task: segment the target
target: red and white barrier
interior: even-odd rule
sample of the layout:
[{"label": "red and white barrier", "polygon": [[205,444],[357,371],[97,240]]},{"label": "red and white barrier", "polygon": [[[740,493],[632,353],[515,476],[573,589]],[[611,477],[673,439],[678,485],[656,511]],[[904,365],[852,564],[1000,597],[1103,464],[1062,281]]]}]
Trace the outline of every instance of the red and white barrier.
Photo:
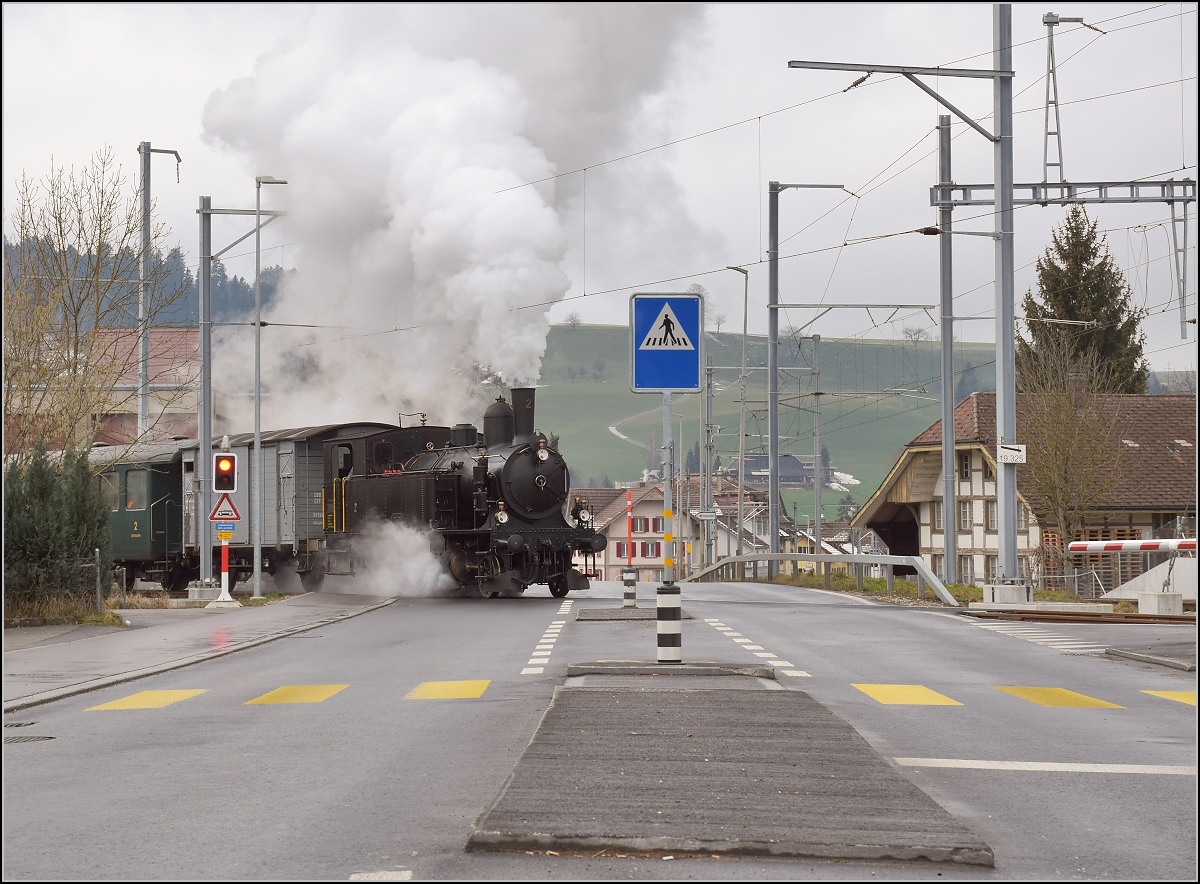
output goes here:
[{"label": "red and white barrier", "polygon": [[1100,541],[1079,541],[1071,542],[1068,548],[1071,553],[1127,552],[1151,552],[1194,551],[1198,548],[1196,538],[1183,538],[1181,539],[1152,540]]}]

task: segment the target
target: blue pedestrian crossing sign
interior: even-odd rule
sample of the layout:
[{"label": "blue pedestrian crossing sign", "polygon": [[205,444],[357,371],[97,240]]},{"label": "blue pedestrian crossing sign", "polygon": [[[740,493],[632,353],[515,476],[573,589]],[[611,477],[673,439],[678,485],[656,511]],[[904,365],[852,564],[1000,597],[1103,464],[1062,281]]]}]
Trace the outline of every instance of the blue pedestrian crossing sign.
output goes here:
[{"label": "blue pedestrian crossing sign", "polygon": [[638,293],[630,297],[631,363],[631,390],[636,393],[663,392],[697,392],[701,390],[701,372],[703,341],[703,298],[697,294]]}]

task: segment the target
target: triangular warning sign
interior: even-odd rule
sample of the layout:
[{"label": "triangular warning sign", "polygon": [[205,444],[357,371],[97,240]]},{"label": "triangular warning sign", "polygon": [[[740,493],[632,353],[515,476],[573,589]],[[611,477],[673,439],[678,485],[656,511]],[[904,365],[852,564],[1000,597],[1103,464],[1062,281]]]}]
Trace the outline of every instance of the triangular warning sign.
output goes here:
[{"label": "triangular warning sign", "polygon": [[695,350],[695,347],[683,329],[669,303],[665,303],[660,312],[638,348],[640,350]]},{"label": "triangular warning sign", "polygon": [[240,521],[240,516],[228,494],[224,493],[221,497],[209,517],[209,521]]}]

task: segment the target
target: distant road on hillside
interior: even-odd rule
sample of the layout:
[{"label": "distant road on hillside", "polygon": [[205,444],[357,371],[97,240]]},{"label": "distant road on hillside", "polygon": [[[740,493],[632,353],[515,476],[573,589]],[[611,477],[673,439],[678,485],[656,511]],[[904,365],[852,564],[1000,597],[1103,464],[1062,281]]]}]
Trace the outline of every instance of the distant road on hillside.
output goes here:
[{"label": "distant road on hillside", "polygon": [[[608,426],[608,431],[620,439],[634,445],[644,450],[650,451],[650,446],[645,444],[622,433],[619,429],[622,425],[630,421],[656,413],[661,413],[661,405],[660,407],[627,417]],[[673,401],[673,405],[683,401],[693,394],[684,394],[678,399]]]}]

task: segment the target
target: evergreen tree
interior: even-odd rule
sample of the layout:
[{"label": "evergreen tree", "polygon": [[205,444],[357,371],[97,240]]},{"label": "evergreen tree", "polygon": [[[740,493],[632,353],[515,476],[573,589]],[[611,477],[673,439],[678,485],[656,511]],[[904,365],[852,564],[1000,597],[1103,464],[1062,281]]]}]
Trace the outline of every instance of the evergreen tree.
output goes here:
[{"label": "evergreen tree", "polygon": [[[1052,235],[1052,243],[1037,262],[1038,292],[1027,291],[1023,301],[1029,339],[1017,336],[1018,360],[1028,361],[1033,352],[1058,346],[1064,328],[1070,330],[1069,336],[1074,353],[1082,358],[1090,351],[1114,372],[1120,393],[1146,393],[1150,368],[1143,354],[1146,339],[1139,326],[1144,313],[1132,304],[1130,287],[1109,253],[1104,237],[1097,233],[1097,222],[1090,221],[1084,207],[1072,206],[1064,222]],[[1046,320],[1092,323],[1088,326],[1075,326],[1053,323]]]},{"label": "evergreen tree", "polygon": [[4,486],[4,575],[6,600],[35,603],[60,595],[90,595],[95,579],[95,572],[80,566],[94,561],[94,549],[101,549],[101,581],[111,573],[107,506],[84,453],[66,453],[57,466],[44,451],[39,449],[27,462],[11,462],[6,472]]}]

